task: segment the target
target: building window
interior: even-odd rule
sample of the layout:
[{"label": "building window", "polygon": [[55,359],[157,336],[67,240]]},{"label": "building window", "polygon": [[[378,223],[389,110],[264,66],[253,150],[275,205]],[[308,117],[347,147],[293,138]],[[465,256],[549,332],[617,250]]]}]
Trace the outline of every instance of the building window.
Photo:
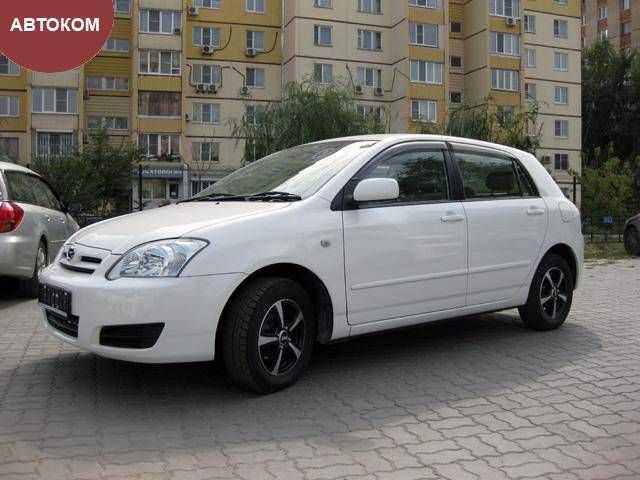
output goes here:
[{"label": "building window", "polygon": [[265,70],[262,68],[246,68],[246,86],[254,88],[265,88]]},{"label": "building window", "polygon": [[19,108],[19,96],[0,96],[0,117],[17,117],[20,115]]},{"label": "building window", "polygon": [[193,103],[193,116],[192,120],[194,123],[215,124],[220,123],[220,105],[211,103]]},{"label": "building window", "polygon": [[602,28],[604,29],[600,29],[598,33],[601,40],[604,40],[608,38],[608,29],[606,28]]},{"label": "building window", "polygon": [[246,0],[246,10],[247,12],[256,13],[265,13],[265,0]]},{"label": "building window", "polygon": [[320,46],[332,46],[332,27],[327,26],[314,25],[314,44]]},{"label": "building window", "polygon": [[99,77],[91,76],[87,78],[87,89],[92,90],[115,91],[129,91],[129,79],[120,77]]},{"label": "building window", "polygon": [[621,34],[623,35],[630,34],[631,32],[631,23],[630,21],[626,21],[626,22],[621,23],[620,30]]},{"label": "building window", "polygon": [[6,57],[7,56],[0,55],[0,75],[7,75],[16,76],[20,74],[20,67],[15,63]]},{"label": "building window", "polygon": [[113,3],[114,7],[114,11],[117,13],[123,13],[127,14],[130,13],[130,0],[114,0]]},{"label": "building window", "polygon": [[621,10],[626,10],[630,9],[630,0],[621,0]]},{"label": "building window", "polygon": [[321,8],[332,8],[332,0],[314,0],[314,7]]},{"label": "building window", "polygon": [[163,179],[144,179],[142,182],[142,197],[144,201],[158,200],[162,200],[166,199],[167,180]]},{"label": "building window", "polygon": [[513,70],[491,69],[491,89],[514,91],[519,91],[519,75],[518,71]]},{"label": "building window", "polygon": [[513,120],[514,114],[514,106],[506,106],[502,105],[497,107],[497,111],[496,113],[498,124],[502,126]]},{"label": "building window", "polygon": [[103,50],[105,51],[123,53],[128,53],[130,46],[129,40],[125,39],[121,39],[109,38],[105,43]]},{"label": "building window", "polygon": [[181,115],[181,97],[180,93],[168,92],[139,92],[139,115],[146,116],[173,117],[178,119]]},{"label": "building window", "polygon": [[374,116],[377,120],[381,121],[381,111],[382,113],[381,107],[372,105],[358,104],[357,107],[357,113],[364,117],[370,116]]},{"label": "building window", "polygon": [[438,84],[442,84],[442,65],[441,63],[418,60],[411,60],[410,65],[410,78],[412,82]]},{"label": "building window", "polygon": [[524,15],[524,31],[527,33],[536,33],[536,17],[533,15]]},{"label": "building window", "polygon": [[568,0],[554,0],[554,3],[561,5],[566,5],[568,4]]},{"label": "building window", "polygon": [[129,122],[127,117],[94,116],[88,116],[87,119],[87,127],[90,129],[97,129],[102,128],[112,130],[127,131],[129,127]]},{"label": "building window", "polygon": [[19,139],[12,137],[0,137],[0,161],[6,161],[17,162],[19,159]]},{"label": "building window", "polygon": [[520,56],[520,39],[519,35],[497,32],[491,32],[491,53],[503,55],[516,56]]},{"label": "building window", "polygon": [[140,74],[147,74],[174,75],[181,75],[181,53],[176,51],[141,50],[140,51]]},{"label": "building window", "polygon": [[525,67],[535,68],[536,66],[536,50],[534,49],[525,48],[524,53],[525,53],[524,58],[525,56],[525,64],[524,62]]},{"label": "building window", "polygon": [[333,65],[329,64],[314,64],[314,78],[316,82],[323,84],[330,84],[333,80]]},{"label": "building window", "polygon": [[450,31],[451,33],[460,34],[462,33],[462,23],[460,22],[459,22],[454,21],[450,22]]},{"label": "building window", "polygon": [[366,13],[374,13],[378,14],[381,13],[381,0],[358,0],[358,11]]},{"label": "building window", "polygon": [[201,83],[211,85],[211,84],[220,85],[221,81],[221,67],[217,65],[211,65],[197,64],[193,66],[193,83]]},{"label": "building window", "polygon": [[519,17],[519,0],[490,0],[490,14],[494,16],[499,16],[516,18]]},{"label": "building window", "polygon": [[437,7],[437,0],[409,0],[409,5],[419,7],[436,9]]},{"label": "building window", "polygon": [[554,169],[557,170],[568,170],[569,166],[568,158],[568,154],[562,154],[556,153],[554,156]]},{"label": "building window", "polygon": [[203,8],[220,9],[220,0],[193,0],[193,5],[197,7]]},{"label": "building window", "polygon": [[554,52],[554,70],[559,71],[568,71],[568,54],[566,53]]},{"label": "building window", "polygon": [[193,27],[193,45],[198,46],[211,46],[216,48],[220,48],[220,28],[214,27]]},{"label": "building window", "polygon": [[554,89],[554,103],[564,105],[568,105],[569,102],[568,97],[568,87],[560,86],[556,86]]},{"label": "building window", "polygon": [[174,34],[175,30],[181,28],[181,12],[177,11],[163,10],[158,10],[140,9],[140,32],[146,33]]},{"label": "building window", "polygon": [[41,132],[37,132],[36,143],[37,141],[37,155],[42,157],[61,156],[71,155],[74,149],[74,137],[73,133]]},{"label": "building window", "polygon": [[411,100],[411,118],[413,121],[426,122],[437,122],[437,102],[430,100]]},{"label": "building window", "polygon": [[554,136],[557,138],[568,138],[568,120],[555,120],[554,123]]},{"label": "building window", "polygon": [[36,88],[32,88],[32,95],[33,113],[77,113],[77,90],[58,88]]},{"label": "building window", "polygon": [[554,19],[554,36],[560,38],[567,38],[568,34],[568,23],[566,20],[562,20]]},{"label": "building window", "polygon": [[252,125],[258,125],[265,110],[265,107],[261,105],[247,105],[245,109],[245,119],[247,124]]},{"label": "building window", "polygon": [[410,43],[417,45],[432,47],[438,47],[439,40],[438,25],[411,22],[409,23],[410,37]]},{"label": "building window", "polygon": [[251,48],[260,51],[264,51],[264,32],[260,31],[246,31],[246,47],[247,49]]},{"label": "building window", "polygon": [[365,67],[357,67],[357,84],[366,87],[382,87],[382,70],[373,68]]},{"label": "building window", "polygon": [[165,158],[180,155],[180,134],[163,134],[153,133],[151,134],[140,134],[138,138],[139,148],[143,156],[158,158]]},{"label": "building window", "polygon": [[597,13],[598,15],[598,20],[602,20],[607,18],[607,6],[606,4],[598,7]]},{"label": "building window", "polygon": [[460,56],[453,55],[451,56],[450,57],[450,64],[452,68],[462,68],[462,57]]},{"label": "building window", "polygon": [[219,162],[219,143],[215,142],[192,142],[193,156],[193,160],[199,162],[203,162],[207,163],[212,162]]},{"label": "building window", "polygon": [[197,194],[215,184],[217,182],[210,180],[203,180],[201,181],[192,181],[191,184],[191,194],[192,196]]},{"label": "building window", "polygon": [[361,29],[357,29],[357,48],[361,49],[372,50],[382,50],[382,33],[378,31],[374,31]]},{"label": "building window", "polygon": [[535,100],[537,97],[537,88],[535,83],[525,83],[524,87],[525,93],[525,98],[528,100]]},{"label": "building window", "polygon": [[462,103],[462,93],[457,91],[450,91],[450,101],[451,103],[455,103],[457,104]]}]

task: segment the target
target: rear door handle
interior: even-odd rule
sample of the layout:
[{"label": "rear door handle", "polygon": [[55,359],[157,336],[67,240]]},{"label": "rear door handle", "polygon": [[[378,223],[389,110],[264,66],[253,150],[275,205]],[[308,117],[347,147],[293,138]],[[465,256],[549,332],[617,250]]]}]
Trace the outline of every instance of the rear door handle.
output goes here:
[{"label": "rear door handle", "polygon": [[454,214],[450,215],[446,215],[441,217],[441,221],[444,222],[459,222],[464,220],[466,216],[458,214],[457,214]]},{"label": "rear door handle", "polygon": [[527,210],[527,214],[532,216],[536,216],[543,215],[545,212],[545,210],[540,208],[535,207],[531,207]]}]

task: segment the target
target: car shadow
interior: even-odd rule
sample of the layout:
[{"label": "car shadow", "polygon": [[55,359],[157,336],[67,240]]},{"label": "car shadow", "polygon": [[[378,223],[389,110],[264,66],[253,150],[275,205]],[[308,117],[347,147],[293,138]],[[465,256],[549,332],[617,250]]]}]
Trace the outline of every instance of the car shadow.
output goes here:
[{"label": "car shadow", "polygon": [[[281,440],[312,436],[344,435],[347,439],[353,431],[370,429],[385,424],[394,425],[399,417],[435,414],[450,407],[452,402],[474,402],[480,397],[509,395],[545,376],[554,375],[601,348],[599,337],[587,327],[568,321],[561,329],[542,333],[525,329],[516,313],[508,312],[455,319],[354,339],[348,342],[317,347],[309,368],[297,384],[286,390],[265,396],[246,393],[234,387],[218,362],[159,365],[138,364],[106,359],[62,345],[59,353],[35,358],[25,355],[20,362],[0,373],[0,390],[4,395],[0,410],[6,412],[19,411],[22,428],[31,416],[37,426],[46,411],[47,424],[44,435],[49,435],[52,427],[58,436],[70,437],[85,435],[96,456],[107,451],[152,450],[162,446],[209,452],[234,443]],[[39,455],[51,456],[63,450],[54,441],[38,444]],[[11,436],[11,423],[0,426],[0,436]]]}]

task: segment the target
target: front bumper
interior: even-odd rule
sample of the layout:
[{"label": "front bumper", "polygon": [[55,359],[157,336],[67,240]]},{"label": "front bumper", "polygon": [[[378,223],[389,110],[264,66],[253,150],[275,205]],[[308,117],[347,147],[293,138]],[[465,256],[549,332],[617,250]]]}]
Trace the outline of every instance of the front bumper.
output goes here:
[{"label": "front bumper", "polygon": [[[225,304],[236,288],[246,278],[246,274],[238,273],[192,277],[107,280],[103,275],[72,272],[56,264],[44,271],[39,280],[43,283],[64,289],[72,293],[72,315],[78,318],[78,337],[74,338],[51,326],[46,315],[48,307],[42,306],[42,317],[45,328],[58,339],[108,358],[145,363],[169,363],[213,360],[215,353],[215,333]],[[145,324],[164,323],[164,327],[157,341],[152,347],[140,349],[108,347],[100,344],[100,331],[104,326]]]}]

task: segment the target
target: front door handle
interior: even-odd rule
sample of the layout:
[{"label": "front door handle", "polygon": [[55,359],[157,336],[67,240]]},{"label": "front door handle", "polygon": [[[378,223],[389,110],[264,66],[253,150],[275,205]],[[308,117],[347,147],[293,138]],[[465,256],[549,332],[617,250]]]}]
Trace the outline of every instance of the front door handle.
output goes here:
[{"label": "front door handle", "polygon": [[545,210],[540,208],[535,207],[531,207],[527,210],[527,214],[532,216],[536,216],[543,215],[545,212]]},{"label": "front door handle", "polygon": [[464,215],[456,214],[452,214],[450,215],[446,215],[441,217],[441,221],[444,222],[459,222],[464,220],[465,216]]}]

